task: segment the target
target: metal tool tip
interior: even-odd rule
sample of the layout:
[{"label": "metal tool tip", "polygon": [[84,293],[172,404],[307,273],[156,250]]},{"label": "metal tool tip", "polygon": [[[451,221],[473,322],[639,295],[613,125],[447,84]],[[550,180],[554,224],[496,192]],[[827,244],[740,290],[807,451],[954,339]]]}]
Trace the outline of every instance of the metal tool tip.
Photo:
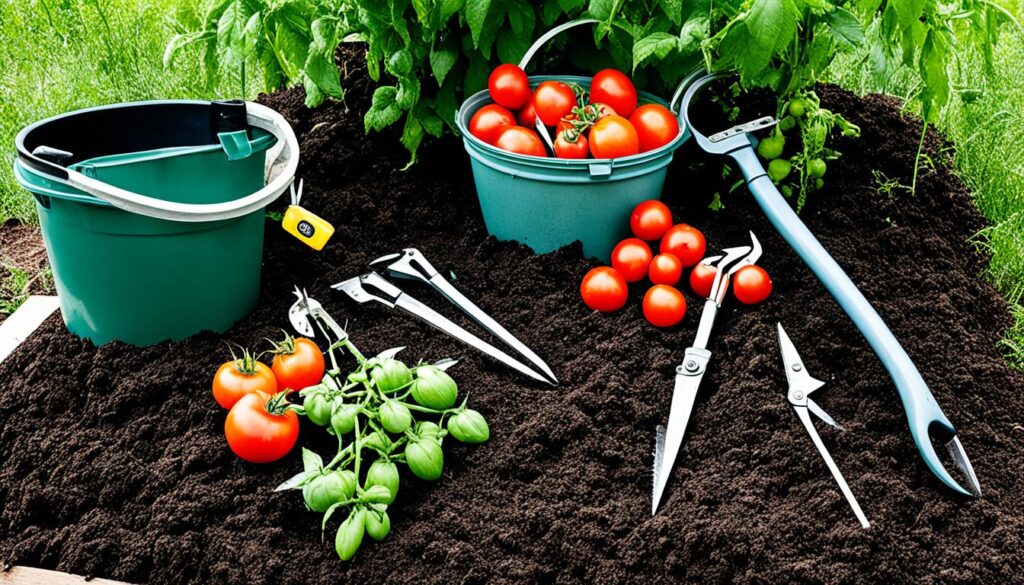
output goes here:
[{"label": "metal tool tip", "polygon": [[972,495],[979,498],[982,496],[980,485],[976,475],[959,439],[954,435],[946,445],[953,459],[954,463],[965,477],[969,480],[969,490]]}]

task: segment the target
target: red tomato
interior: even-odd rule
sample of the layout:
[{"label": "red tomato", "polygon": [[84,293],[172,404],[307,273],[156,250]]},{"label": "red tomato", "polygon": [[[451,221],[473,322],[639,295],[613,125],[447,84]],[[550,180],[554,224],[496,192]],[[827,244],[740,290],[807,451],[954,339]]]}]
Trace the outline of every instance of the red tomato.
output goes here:
[{"label": "red tomato", "polygon": [[572,131],[561,131],[558,134],[554,143],[554,150],[555,154],[558,158],[571,159],[586,159],[589,152],[588,142],[585,136],[581,135],[576,135],[575,140],[570,142],[567,138],[567,132],[572,134]]},{"label": "red tomato", "polygon": [[563,82],[557,81],[545,81],[540,84],[534,93],[534,106],[537,116],[548,126],[555,126],[563,117],[568,116],[577,105],[577,98],[572,88]]},{"label": "red tomato", "polygon": [[493,145],[505,129],[516,125],[516,119],[510,111],[504,107],[494,104],[488,104],[476,111],[470,121],[469,130],[473,135],[487,143]]},{"label": "red tomato", "polygon": [[679,126],[677,118],[666,108],[658,104],[646,104],[637,108],[628,119],[635,126],[639,139],[640,152],[650,151],[669,143],[679,135]]},{"label": "red tomato", "polygon": [[643,299],[643,313],[648,322],[657,327],[670,327],[680,322],[686,314],[686,301],[681,292],[669,285],[657,284],[648,290]]},{"label": "red tomato", "polygon": [[314,342],[305,338],[294,338],[287,336],[285,340],[277,345],[274,351],[275,355],[272,364],[272,369],[282,390],[297,391],[320,383],[325,373],[325,363],[323,354]]},{"label": "red tomato", "polygon": [[547,157],[547,152],[542,141],[535,131],[526,128],[515,126],[505,129],[495,143],[497,147],[507,151],[519,154],[541,157]]},{"label": "red tomato", "polygon": [[290,409],[283,392],[273,396],[261,391],[256,391],[242,397],[230,410],[225,421],[225,434],[229,447],[238,457],[253,463],[266,463],[278,460],[287,454],[295,445],[299,430],[299,421],[295,411]]},{"label": "red tomato", "polygon": [[717,272],[717,268],[703,263],[698,263],[694,268],[690,275],[689,280],[691,288],[698,296],[705,299],[710,296],[714,281],[715,276]]},{"label": "red tomato", "polygon": [[619,115],[626,117],[630,116],[636,108],[638,99],[636,88],[630,79],[624,73],[611,69],[606,69],[597,73],[592,80],[590,91],[590,101],[608,104]]},{"label": "red tomato", "polygon": [[733,275],[732,282],[732,290],[737,299],[742,303],[750,305],[759,303],[767,299],[772,290],[772,282],[767,272],[759,266],[751,265],[742,268]]},{"label": "red tomato", "polygon": [[594,158],[616,158],[633,155],[639,153],[639,143],[636,131],[626,118],[616,115],[610,115],[598,121],[591,129],[589,133],[590,147]]},{"label": "red tomato", "polygon": [[666,232],[661,241],[660,248],[660,253],[670,253],[676,256],[682,263],[684,267],[694,266],[704,257],[706,242],[702,232],[686,224],[679,224],[672,227]]},{"label": "red tomato", "polygon": [[637,205],[633,210],[630,217],[630,225],[632,232],[636,237],[649,241],[660,240],[672,225],[672,217],[671,212],[667,206],[658,200],[646,200]]},{"label": "red tomato", "polygon": [[657,254],[652,260],[649,269],[649,277],[652,283],[657,284],[661,284],[673,286],[677,284],[681,277],[683,267],[678,258],[671,254]]},{"label": "red tomato", "polygon": [[531,129],[535,128],[536,122],[536,113],[533,102],[532,93],[524,106],[516,112],[516,119],[520,125]]},{"label": "red tomato", "polygon": [[620,273],[627,282],[636,282],[642,280],[647,274],[652,258],[651,248],[643,241],[637,238],[627,238],[619,243],[614,249],[611,255],[611,263],[613,268]]},{"label": "red tomato", "polygon": [[222,408],[229,409],[243,396],[251,392],[259,390],[272,394],[277,392],[277,381],[270,367],[256,360],[247,351],[244,357],[222,364],[216,372],[212,385],[212,391],[215,399]]},{"label": "red tomato", "polygon": [[628,289],[627,284],[622,275],[612,268],[602,266],[590,270],[582,280],[580,289],[581,295],[586,305],[591,309],[603,312],[612,312],[620,309],[626,304]]},{"label": "red tomato", "polygon": [[618,113],[610,106],[606,104],[598,102],[591,102],[588,106],[588,108],[593,108],[597,112],[595,121],[601,119],[610,115],[618,115]]},{"label": "red tomato", "polygon": [[531,94],[528,77],[522,68],[514,64],[503,64],[494,69],[489,77],[488,84],[489,93],[492,100],[499,105],[515,110],[523,106],[529,99]]}]

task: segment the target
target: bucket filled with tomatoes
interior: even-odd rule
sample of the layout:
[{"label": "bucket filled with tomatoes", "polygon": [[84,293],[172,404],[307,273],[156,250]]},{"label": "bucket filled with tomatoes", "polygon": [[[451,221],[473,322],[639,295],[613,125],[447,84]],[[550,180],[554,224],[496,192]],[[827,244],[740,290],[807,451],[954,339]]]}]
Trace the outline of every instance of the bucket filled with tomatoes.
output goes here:
[{"label": "bucket filled with tomatoes", "polygon": [[527,76],[524,70],[532,56],[552,37],[569,28],[597,21],[578,20],[556,27],[538,39],[518,64],[502,64],[491,72],[487,89],[472,95],[462,105],[456,117],[471,164],[484,219],[489,232],[497,238],[525,243],[541,254],[581,240],[585,255],[606,259],[623,234],[619,228],[632,209],[643,200],[659,199],[673,154],[688,136],[681,117],[662,98],[637,90],[629,76],[612,68],[600,71],[592,77],[543,75]]}]

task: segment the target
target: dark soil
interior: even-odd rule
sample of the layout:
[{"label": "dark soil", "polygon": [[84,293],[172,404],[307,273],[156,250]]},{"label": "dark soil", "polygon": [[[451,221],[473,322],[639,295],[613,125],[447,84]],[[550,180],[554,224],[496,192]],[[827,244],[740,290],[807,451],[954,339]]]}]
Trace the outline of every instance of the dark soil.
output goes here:
[{"label": "dark soil", "polygon": [[[0,226],[0,300],[7,300],[31,294],[51,294],[48,277],[43,274],[47,268],[46,252],[37,227],[11,222]],[[11,268],[26,271],[32,276],[27,288],[17,286],[11,279]],[[0,308],[0,324],[9,315]]]},{"label": "dark soil", "polygon": [[[930,132],[925,146],[938,166],[919,175],[916,195],[880,192],[878,178],[909,184],[921,123],[901,116],[895,100],[822,88],[824,102],[864,128],[862,139],[842,143],[843,159],[830,165],[826,190],[812,196],[802,217],[861,287],[912,356],[959,433],[983,486],[984,498],[972,501],[952,494],[926,469],[913,445],[894,386],[865,342],[831,298],[777,236],[742,189],[726,197],[723,212],[706,211],[709,178],[720,174],[720,161],[698,165],[690,148],[679,153],[664,195],[677,217],[702,228],[713,248],[742,244],[752,228],[764,244],[763,266],[774,276],[775,294],[766,304],[748,309],[729,302],[713,334],[713,357],[662,510],[650,517],[653,429],[667,417],[675,367],[694,335],[700,311],[696,298],[682,326],[658,331],[642,320],[637,286],[626,310],[611,316],[591,312],[578,300],[578,281],[592,265],[576,244],[545,256],[486,237],[462,145],[452,138],[422,149],[420,163],[402,172],[408,157],[392,134],[363,136],[361,116],[368,103],[365,75],[350,63],[348,102],[306,111],[301,91],[291,90],[264,99],[287,116],[301,136],[307,204],[340,228],[328,247],[317,255],[275,227],[268,230],[263,299],[256,311],[224,336],[203,334],[181,343],[139,350],[115,344],[97,348],[68,334],[54,316],[0,368],[0,559],[140,583],[266,583],[787,582],[1009,583],[1024,575],[1024,467],[1022,463],[1023,377],[1009,372],[996,346],[1010,321],[1005,303],[981,277],[986,261],[968,240],[984,225],[965,188],[950,172],[942,141]],[[456,377],[491,424],[492,440],[478,447],[448,444],[444,478],[432,484],[403,475],[402,493],[391,511],[393,533],[384,543],[370,543],[347,565],[320,538],[319,516],[305,511],[298,493],[273,493],[271,488],[301,469],[298,451],[276,464],[255,467],[234,458],[223,441],[224,414],[209,397],[210,375],[227,354],[226,340],[257,347],[284,326],[295,283],[323,302],[367,353],[406,344],[406,359],[457,357]],[[406,246],[418,246],[440,269],[454,271],[463,290],[549,361],[563,382],[556,390],[534,385],[395,311],[350,303],[327,285],[359,273],[370,259]],[[873,524],[862,530],[788,404],[774,329],[782,321],[813,374],[829,383],[816,398],[847,430],[817,427]],[[304,426],[301,441],[328,454],[321,435]],[[445,302],[422,290],[416,295],[437,307]]]}]

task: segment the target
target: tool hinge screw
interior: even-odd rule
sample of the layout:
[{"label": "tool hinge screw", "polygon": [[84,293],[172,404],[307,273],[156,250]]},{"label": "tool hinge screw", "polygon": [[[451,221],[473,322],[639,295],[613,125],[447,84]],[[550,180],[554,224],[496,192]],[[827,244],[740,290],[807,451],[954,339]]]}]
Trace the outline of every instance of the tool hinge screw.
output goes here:
[{"label": "tool hinge screw", "polygon": [[801,392],[795,392],[794,394],[794,398],[798,400],[802,400],[804,397],[803,393]]},{"label": "tool hinge screw", "polygon": [[801,364],[797,363],[798,364],[793,364],[792,368],[793,370],[798,372],[802,370],[802,368]]},{"label": "tool hinge screw", "polygon": [[698,370],[699,368],[698,364],[693,360],[688,360],[685,365],[685,369],[690,372],[694,372]]}]

